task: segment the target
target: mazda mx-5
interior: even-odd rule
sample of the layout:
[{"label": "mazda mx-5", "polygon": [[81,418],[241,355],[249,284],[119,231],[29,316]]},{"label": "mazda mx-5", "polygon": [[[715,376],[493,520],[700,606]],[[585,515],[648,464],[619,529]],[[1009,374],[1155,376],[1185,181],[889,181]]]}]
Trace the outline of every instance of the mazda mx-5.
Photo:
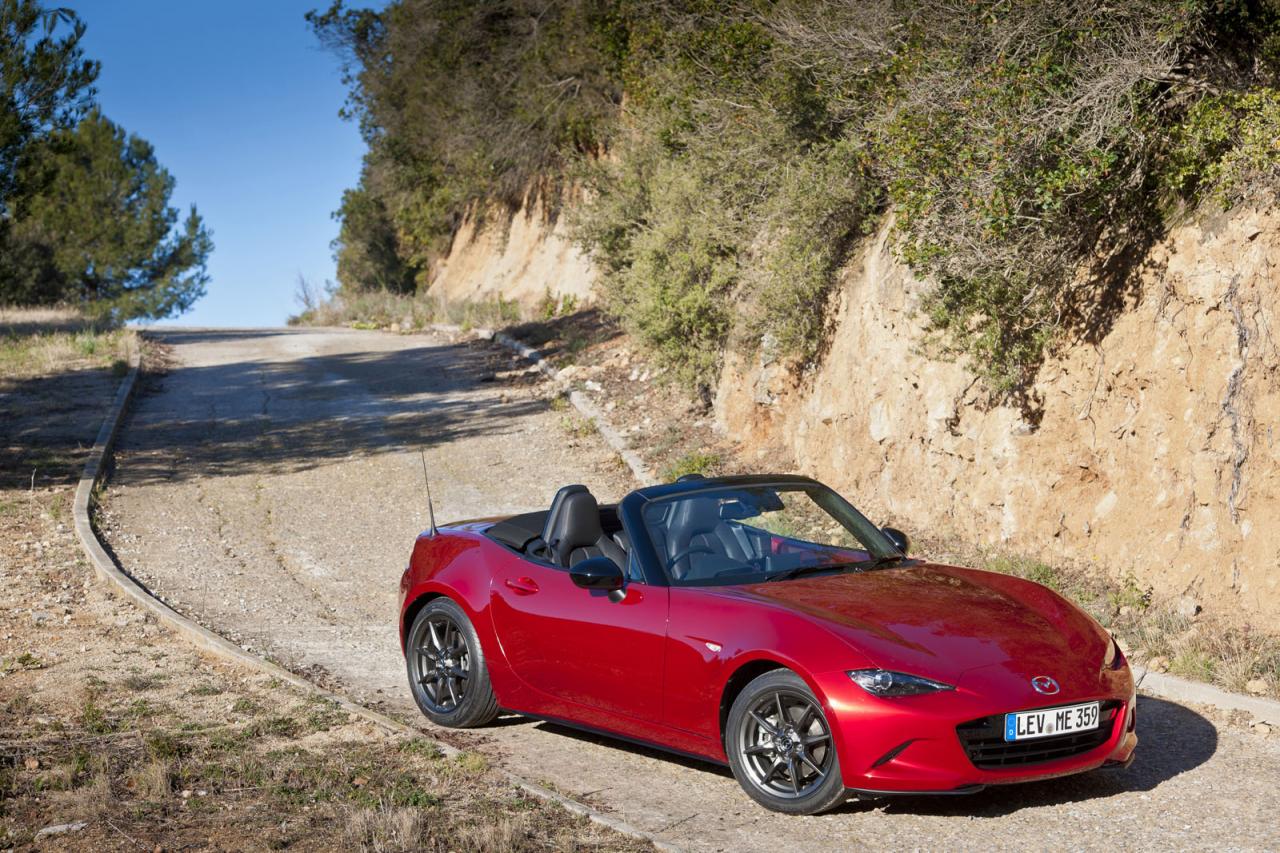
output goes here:
[{"label": "mazda mx-5", "polygon": [[410,688],[421,710],[438,725],[481,726],[506,710],[728,765],[747,794],[769,809],[796,814],[821,813],[853,795],[964,793],[990,786],[1056,777],[1131,763],[1136,745],[1134,681],[1115,640],[1088,614],[1045,586],[1007,575],[934,563],[909,556],[907,536],[891,528],[880,529],[837,493],[808,477],[759,475],[686,480],[635,490],[616,504],[601,505],[583,485],[562,487],[547,510],[430,529],[418,538],[402,580],[401,636]]}]

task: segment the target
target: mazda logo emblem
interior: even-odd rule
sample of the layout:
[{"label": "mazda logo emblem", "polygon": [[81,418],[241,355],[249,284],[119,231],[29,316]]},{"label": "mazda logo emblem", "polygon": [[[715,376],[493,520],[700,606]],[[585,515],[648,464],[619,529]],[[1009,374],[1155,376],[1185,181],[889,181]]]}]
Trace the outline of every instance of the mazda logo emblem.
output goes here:
[{"label": "mazda logo emblem", "polygon": [[1048,676],[1037,676],[1031,679],[1031,684],[1034,690],[1041,694],[1048,695],[1054,695],[1060,692],[1060,687],[1056,680]]}]

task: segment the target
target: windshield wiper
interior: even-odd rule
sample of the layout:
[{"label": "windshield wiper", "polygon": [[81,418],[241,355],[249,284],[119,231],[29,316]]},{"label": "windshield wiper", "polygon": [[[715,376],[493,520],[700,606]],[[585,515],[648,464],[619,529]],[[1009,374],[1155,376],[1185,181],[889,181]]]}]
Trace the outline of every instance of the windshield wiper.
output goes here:
[{"label": "windshield wiper", "polygon": [[768,575],[766,581],[788,580],[812,574],[834,571],[841,571],[852,569],[859,571],[866,571],[899,562],[906,558],[901,555],[888,555],[870,559],[848,563],[818,564],[794,567],[780,572]]},{"label": "windshield wiper", "polygon": [[894,554],[874,558],[870,560],[864,561],[854,564],[864,570],[868,570],[898,563],[906,559],[905,555],[899,554]]}]

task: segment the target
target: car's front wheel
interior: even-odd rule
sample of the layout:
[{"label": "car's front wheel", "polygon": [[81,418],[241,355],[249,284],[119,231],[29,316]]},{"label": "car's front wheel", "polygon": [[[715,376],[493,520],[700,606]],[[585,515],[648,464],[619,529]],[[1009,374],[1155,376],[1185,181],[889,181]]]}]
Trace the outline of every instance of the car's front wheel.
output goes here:
[{"label": "car's front wheel", "polygon": [[497,701],[492,689],[479,639],[468,617],[459,605],[447,598],[435,598],[416,615],[409,632],[405,653],[408,677],[413,695],[422,712],[435,723],[451,727],[474,727],[490,722],[498,713]]},{"label": "car's front wheel", "polygon": [[830,727],[816,697],[801,678],[790,670],[780,669],[765,673],[750,682],[736,698],[729,713],[725,735],[725,745],[733,774],[748,795],[767,808],[789,814],[817,814],[841,804],[846,798]]}]

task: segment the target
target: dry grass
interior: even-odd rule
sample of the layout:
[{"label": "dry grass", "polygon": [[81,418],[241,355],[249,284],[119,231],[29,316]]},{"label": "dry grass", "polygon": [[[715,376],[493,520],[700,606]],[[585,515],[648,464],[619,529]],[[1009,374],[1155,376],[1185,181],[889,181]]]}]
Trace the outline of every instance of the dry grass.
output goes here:
[{"label": "dry grass", "polygon": [[153,758],[145,763],[134,767],[126,775],[126,786],[143,800],[156,801],[164,800],[172,794],[172,765],[170,760],[163,758]]},{"label": "dry grass", "polygon": [[422,813],[416,809],[388,806],[384,804],[376,807],[354,809],[349,813],[346,823],[345,839],[351,847],[381,853],[397,853],[421,849],[426,832]]},{"label": "dry grass", "polygon": [[117,805],[112,789],[107,762],[97,759],[92,760],[93,767],[85,778],[77,769],[80,762],[77,758],[60,765],[56,770],[60,777],[70,777],[71,781],[66,790],[57,791],[50,796],[50,805],[53,811],[60,816],[59,821],[64,823],[79,820],[93,821],[109,813]]},{"label": "dry grass", "polygon": [[0,375],[16,378],[38,376],[78,369],[111,367],[123,373],[131,347],[137,346],[136,335],[132,330],[104,326],[83,315],[64,309],[0,309]]},{"label": "dry grass", "polygon": [[361,329],[390,329],[398,331],[411,331],[423,329],[434,323],[446,323],[460,326],[465,330],[482,327],[497,328],[518,322],[539,310],[524,311],[515,303],[502,300],[446,304],[428,294],[400,294],[383,291],[338,293],[326,300],[319,301],[290,319],[290,325],[315,326],[345,326]]},{"label": "dry grass", "polygon": [[531,820],[527,814],[517,813],[496,816],[491,820],[465,827],[459,833],[458,844],[461,849],[497,853],[497,851],[513,851],[529,849],[528,840],[531,836]]},{"label": "dry grass", "polygon": [[22,336],[38,333],[83,331],[93,326],[93,321],[80,312],[69,308],[24,308],[0,306],[0,336]]}]

